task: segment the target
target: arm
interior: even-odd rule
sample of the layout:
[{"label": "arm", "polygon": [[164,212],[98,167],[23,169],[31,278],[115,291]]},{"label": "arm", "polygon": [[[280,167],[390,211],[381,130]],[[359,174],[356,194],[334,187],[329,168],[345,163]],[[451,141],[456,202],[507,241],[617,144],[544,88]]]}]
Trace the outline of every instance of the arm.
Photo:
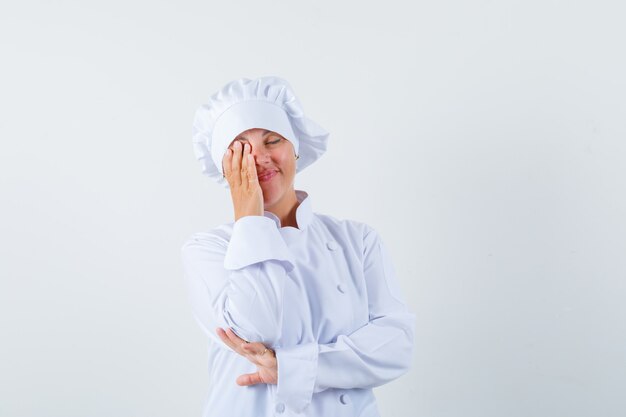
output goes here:
[{"label": "arm", "polygon": [[408,310],[400,294],[392,262],[380,237],[373,229],[368,229],[364,237],[364,253],[363,264],[370,314],[369,322],[359,329],[349,335],[339,335],[334,343],[320,345],[313,343],[277,349],[278,369],[277,401],[283,401],[296,411],[304,409],[311,400],[312,394],[331,388],[349,389],[354,388],[372,388],[388,382],[404,374],[409,368],[413,351],[415,317]]},{"label": "arm", "polygon": [[289,251],[280,233],[274,220],[263,216],[246,216],[239,219],[234,223],[232,235],[229,242],[215,233],[205,233],[197,234],[182,246],[181,252],[191,305],[195,318],[208,336],[219,342],[215,329],[219,327],[225,328],[229,327],[245,340],[260,341],[269,346],[273,346],[279,338],[282,321],[283,290],[287,273],[293,269],[293,262]]}]

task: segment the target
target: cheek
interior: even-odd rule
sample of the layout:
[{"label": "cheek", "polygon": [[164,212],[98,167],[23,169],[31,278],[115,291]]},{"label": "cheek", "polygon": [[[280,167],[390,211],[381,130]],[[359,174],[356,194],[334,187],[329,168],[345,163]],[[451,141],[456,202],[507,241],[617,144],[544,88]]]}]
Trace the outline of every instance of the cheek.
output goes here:
[{"label": "cheek", "polygon": [[295,172],[296,164],[295,156],[294,156],[287,152],[282,152],[276,156],[275,160],[277,164],[285,174],[290,174]]}]

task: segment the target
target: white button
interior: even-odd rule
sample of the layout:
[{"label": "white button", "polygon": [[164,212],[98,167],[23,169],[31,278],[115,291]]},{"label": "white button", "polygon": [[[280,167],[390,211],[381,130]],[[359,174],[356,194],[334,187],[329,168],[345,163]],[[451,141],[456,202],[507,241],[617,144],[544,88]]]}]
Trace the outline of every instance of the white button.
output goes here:
[{"label": "white button", "polygon": [[349,404],[350,402],[349,396],[346,394],[341,394],[339,398],[340,402],[345,405]]},{"label": "white button", "polygon": [[283,413],[285,409],[285,405],[282,403],[278,403],[275,408],[277,413]]},{"label": "white button", "polygon": [[337,249],[338,247],[338,246],[337,242],[333,241],[328,241],[327,244],[328,249],[333,250],[333,251]]},{"label": "white button", "polygon": [[337,287],[336,287],[339,292],[344,293],[345,293],[345,291],[342,285],[340,284],[338,284]]}]

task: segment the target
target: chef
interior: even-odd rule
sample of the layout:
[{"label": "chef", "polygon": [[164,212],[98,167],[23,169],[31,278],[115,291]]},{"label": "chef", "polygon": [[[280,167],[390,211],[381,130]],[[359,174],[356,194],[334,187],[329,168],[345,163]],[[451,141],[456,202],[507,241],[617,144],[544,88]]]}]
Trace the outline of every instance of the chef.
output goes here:
[{"label": "chef", "polygon": [[364,223],[315,213],[311,195],[294,187],[295,175],[318,159],[327,149],[328,132],[306,117],[289,84],[279,77],[262,77],[257,79],[240,79],[228,83],[196,111],[193,127],[194,150],[205,174],[227,188],[233,203],[234,221],[192,235],[182,247],[183,266],[194,316],[208,338],[208,348],[210,385],[204,407],[204,416],[235,417],[292,416],[379,416],[372,389],[400,377],[409,369],[413,350],[415,316],[407,309],[387,247],[376,230]]}]

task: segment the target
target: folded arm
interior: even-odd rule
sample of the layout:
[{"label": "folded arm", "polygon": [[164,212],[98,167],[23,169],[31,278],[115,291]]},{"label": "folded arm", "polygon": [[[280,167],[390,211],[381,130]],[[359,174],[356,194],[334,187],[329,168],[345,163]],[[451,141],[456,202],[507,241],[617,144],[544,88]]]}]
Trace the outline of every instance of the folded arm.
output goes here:
[{"label": "folded arm", "polygon": [[190,300],[194,315],[202,328],[208,336],[219,342],[214,329],[230,327],[238,335],[247,341],[257,341],[271,347],[279,340],[282,323],[282,311],[284,287],[287,274],[294,266],[290,253],[280,233],[274,220],[263,216],[245,216],[236,221],[229,241],[217,234],[201,233],[197,234],[182,247],[181,251]]}]

